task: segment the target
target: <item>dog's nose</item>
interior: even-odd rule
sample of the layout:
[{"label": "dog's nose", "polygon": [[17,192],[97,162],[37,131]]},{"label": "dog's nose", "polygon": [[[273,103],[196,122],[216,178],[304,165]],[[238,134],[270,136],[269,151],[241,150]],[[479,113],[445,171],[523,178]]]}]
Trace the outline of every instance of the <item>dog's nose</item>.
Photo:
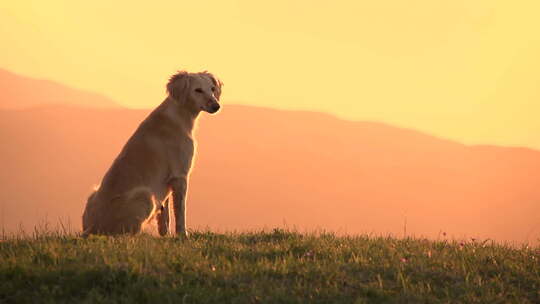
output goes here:
[{"label": "dog's nose", "polygon": [[220,105],[216,103],[215,102],[212,106],[212,110],[213,112],[217,112],[220,108]]}]

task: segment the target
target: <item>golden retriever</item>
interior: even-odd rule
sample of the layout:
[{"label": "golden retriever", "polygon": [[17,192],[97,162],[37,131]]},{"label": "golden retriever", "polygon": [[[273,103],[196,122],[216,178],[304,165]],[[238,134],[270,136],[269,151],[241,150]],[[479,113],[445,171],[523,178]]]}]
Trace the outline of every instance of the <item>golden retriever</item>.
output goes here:
[{"label": "golden retriever", "polygon": [[171,77],[166,87],[168,96],[140,125],[125,145],[105,175],[100,185],[89,197],[83,215],[83,235],[94,234],[104,234],[111,235],[125,233],[137,233],[141,231],[141,225],[153,219],[157,220],[159,235],[166,235],[169,229],[169,219],[168,198],[172,196],[177,235],[187,236],[186,225],[186,197],[188,186],[188,179],[195,150],[193,131],[197,118],[201,111],[216,113],[220,107],[219,101],[221,93],[222,82],[209,72],[191,73],[180,71]]}]

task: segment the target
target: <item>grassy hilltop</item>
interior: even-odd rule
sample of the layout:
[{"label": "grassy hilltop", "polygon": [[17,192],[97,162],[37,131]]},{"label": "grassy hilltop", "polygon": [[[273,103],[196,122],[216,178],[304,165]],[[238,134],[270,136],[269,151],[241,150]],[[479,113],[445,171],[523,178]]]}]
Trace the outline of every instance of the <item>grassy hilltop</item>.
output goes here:
[{"label": "grassy hilltop", "polygon": [[431,241],[411,238],[401,239],[368,236],[338,237],[331,234],[301,234],[277,229],[271,232],[217,234],[209,232],[193,232],[188,240],[173,238],[157,238],[149,236],[93,237],[86,239],[71,235],[44,234],[23,238],[6,238],[0,242],[0,303],[117,303],[337,303],[540,303],[540,247],[524,247],[519,249],[489,242]]}]

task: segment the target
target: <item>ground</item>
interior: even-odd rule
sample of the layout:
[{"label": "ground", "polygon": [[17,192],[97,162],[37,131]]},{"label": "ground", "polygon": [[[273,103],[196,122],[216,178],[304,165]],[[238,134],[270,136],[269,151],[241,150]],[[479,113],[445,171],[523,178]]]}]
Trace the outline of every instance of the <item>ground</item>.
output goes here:
[{"label": "ground", "polygon": [[209,231],[193,231],[188,239],[168,237],[162,238],[146,235],[113,237],[93,236],[85,239],[73,234],[53,233],[35,233],[29,236],[4,237],[0,244],[0,303],[7,303],[76,303],[260,303],[540,303],[540,247],[514,247],[491,242],[471,240],[466,242],[444,240],[432,241],[423,239],[364,236],[336,236],[330,233],[303,234],[277,229],[271,231],[217,234]]}]

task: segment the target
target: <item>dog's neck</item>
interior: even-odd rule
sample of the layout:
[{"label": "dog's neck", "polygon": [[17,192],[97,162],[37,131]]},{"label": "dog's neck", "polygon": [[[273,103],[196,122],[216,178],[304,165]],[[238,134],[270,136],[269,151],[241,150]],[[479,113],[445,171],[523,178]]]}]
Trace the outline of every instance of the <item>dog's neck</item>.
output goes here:
[{"label": "dog's neck", "polygon": [[178,102],[170,97],[168,97],[163,104],[164,108],[165,115],[169,117],[173,123],[177,124],[181,129],[192,137],[192,134],[200,111],[195,111],[187,106],[185,103]]}]

